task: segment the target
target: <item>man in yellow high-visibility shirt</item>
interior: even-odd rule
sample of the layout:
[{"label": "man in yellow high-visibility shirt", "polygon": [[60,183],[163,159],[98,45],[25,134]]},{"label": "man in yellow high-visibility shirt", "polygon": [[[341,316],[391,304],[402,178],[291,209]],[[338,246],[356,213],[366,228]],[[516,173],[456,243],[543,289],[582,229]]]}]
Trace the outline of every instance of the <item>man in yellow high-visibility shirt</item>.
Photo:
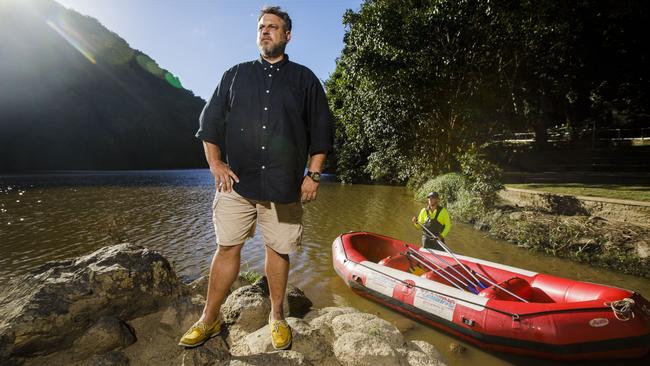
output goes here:
[{"label": "man in yellow high-visibility shirt", "polygon": [[[422,242],[423,247],[432,249],[445,250],[438,243],[437,241],[429,232],[433,233],[444,242],[451,228],[451,222],[448,211],[443,207],[438,205],[439,199],[439,194],[436,192],[430,192],[427,196],[428,205],[421,210],[418,216],[412,218],[412,222],[419,228],[423,227]],[[428,233],[424,228],[428,229]]]}]

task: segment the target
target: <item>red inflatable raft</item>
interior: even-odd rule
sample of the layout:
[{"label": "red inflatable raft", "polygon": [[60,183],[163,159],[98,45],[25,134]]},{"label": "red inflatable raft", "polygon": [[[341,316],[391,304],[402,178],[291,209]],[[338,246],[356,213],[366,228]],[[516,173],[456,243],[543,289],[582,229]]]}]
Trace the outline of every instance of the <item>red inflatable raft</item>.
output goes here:
[{"label": "red inflatable raft", "polygon": [[333,243],[333,263],[336,271],[354,292],[432,326],[442,329],[482,348],[531,356],[563,360],[626,358],[641,358],[650,348],[650,303],[639,294],[628,290],[553,276],[459,255],[452,256],[446,252],[423,249],[389,237],[365,232],[354,232],[339,236]]}]

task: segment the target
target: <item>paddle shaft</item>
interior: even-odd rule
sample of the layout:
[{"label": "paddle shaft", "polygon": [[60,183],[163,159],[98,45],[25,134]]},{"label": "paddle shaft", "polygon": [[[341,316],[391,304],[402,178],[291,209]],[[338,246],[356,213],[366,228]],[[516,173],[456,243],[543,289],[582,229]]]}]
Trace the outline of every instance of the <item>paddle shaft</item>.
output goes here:
[{"label": "paddle shaft", "polygon": [[436,254],[434,251],[428,248],[425,248],[426,251],[432,255],[439,261],[447,266],[463,278],[469,284],[473,286],[480,287],[482,287],[480,283],[479,284],[475,284],[465,276],[453,266],[445,259]]},{"label": "paddle shaft", "polygon": [[456,262],[475,280],[479,288],[484,286],[480,286],[481,283],[464,264],[462,264],[448,247],[441,241],[437,235],[433,234],[430,230],[425,227],[424,225],[420,224],[421,227],[438,242],[438,243]]},{"label": "paddle shaft", "polygon": [[501,286],[490,280],[486,277],[477,272],[476,274],[481,277],[489,283],[494,286],[498,288],[523,302],[527,303],[530,302],[523,298],[508,290]]},{"label": "paddle shaft", "polygon": [[[409,254],[417,261],[432,271],[436,270],[430,266],[428,262],[427,264],[423,259],[416,256],[412,253],[416,253],[417,252],[410,248],[408,249],[410,250],[406,253]],[[441,273],[438,273],[441,277],[460,290],[464,290],[464,289]],[[452,278],[454,277],[450,274],[443,268],[434,263],[430,262],[430,264],[434,265],[436,267],[440,270],[445,272],[451,276]],[[457,281],[461,282],[463,281],[461,281],[456,278]]]},{"label": "paddle shaft", "polygon": [[[413,257],[421,263],[423,262],[431,264],[435,266],[439,269],[458,282],[463,286],[469,286],[474,285],[469,281],[465,282],[448,271],[442,266],[440,266],[435,263],[427,258],[417,251],[409,247],[408,249],[412,256],[416,256],[418,257]],[[446,263],[447,267],[450,266]]]}]

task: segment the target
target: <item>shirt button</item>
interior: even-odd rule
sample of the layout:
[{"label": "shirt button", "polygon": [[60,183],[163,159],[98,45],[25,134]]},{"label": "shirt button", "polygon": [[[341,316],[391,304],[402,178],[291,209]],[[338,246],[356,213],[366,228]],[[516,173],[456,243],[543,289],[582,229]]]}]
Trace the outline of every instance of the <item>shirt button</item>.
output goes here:
[{"label": "shirt button", "polygon": [[272,74],[268,74],[269,77],[272,77]]},{"label": "shirt button", "polygon": [[263,165],[260,167],[263,169],[265,169],[265,166]]},{"label": "shirt button", "polygon": [[263,129],[267,129],[266,128],[265,124],[264,126],[262,126]]},{"label": "shirt button", "polygon": [[242,133],[244,130],[244,128],[241,128]]},{"label": "shirt button", "polygon": [[269,109],[266,107],[264,107],[265,112],[267,110]]},{"label": "shirt button", "polygon": [[270,93],[270,90],[266,90],[266,93]]},{"label": "shirt button", "polygon": [[265,146],[262,146],[262,150],[265,150]]}]

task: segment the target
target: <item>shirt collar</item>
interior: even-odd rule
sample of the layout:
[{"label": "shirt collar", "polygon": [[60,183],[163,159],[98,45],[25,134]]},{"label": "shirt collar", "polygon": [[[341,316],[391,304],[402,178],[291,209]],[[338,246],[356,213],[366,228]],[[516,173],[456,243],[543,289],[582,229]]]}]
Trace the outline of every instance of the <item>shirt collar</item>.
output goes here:
[{"label": "shirt collar", "polygon": [[278,68],[279,68],[285,65],[289,60],[289,55],[285,53],[283,59],[277,62],[272,64],[267,61],[260,55],[258,59],[258,62],[264,67],[268,67],[272,66]]}]

